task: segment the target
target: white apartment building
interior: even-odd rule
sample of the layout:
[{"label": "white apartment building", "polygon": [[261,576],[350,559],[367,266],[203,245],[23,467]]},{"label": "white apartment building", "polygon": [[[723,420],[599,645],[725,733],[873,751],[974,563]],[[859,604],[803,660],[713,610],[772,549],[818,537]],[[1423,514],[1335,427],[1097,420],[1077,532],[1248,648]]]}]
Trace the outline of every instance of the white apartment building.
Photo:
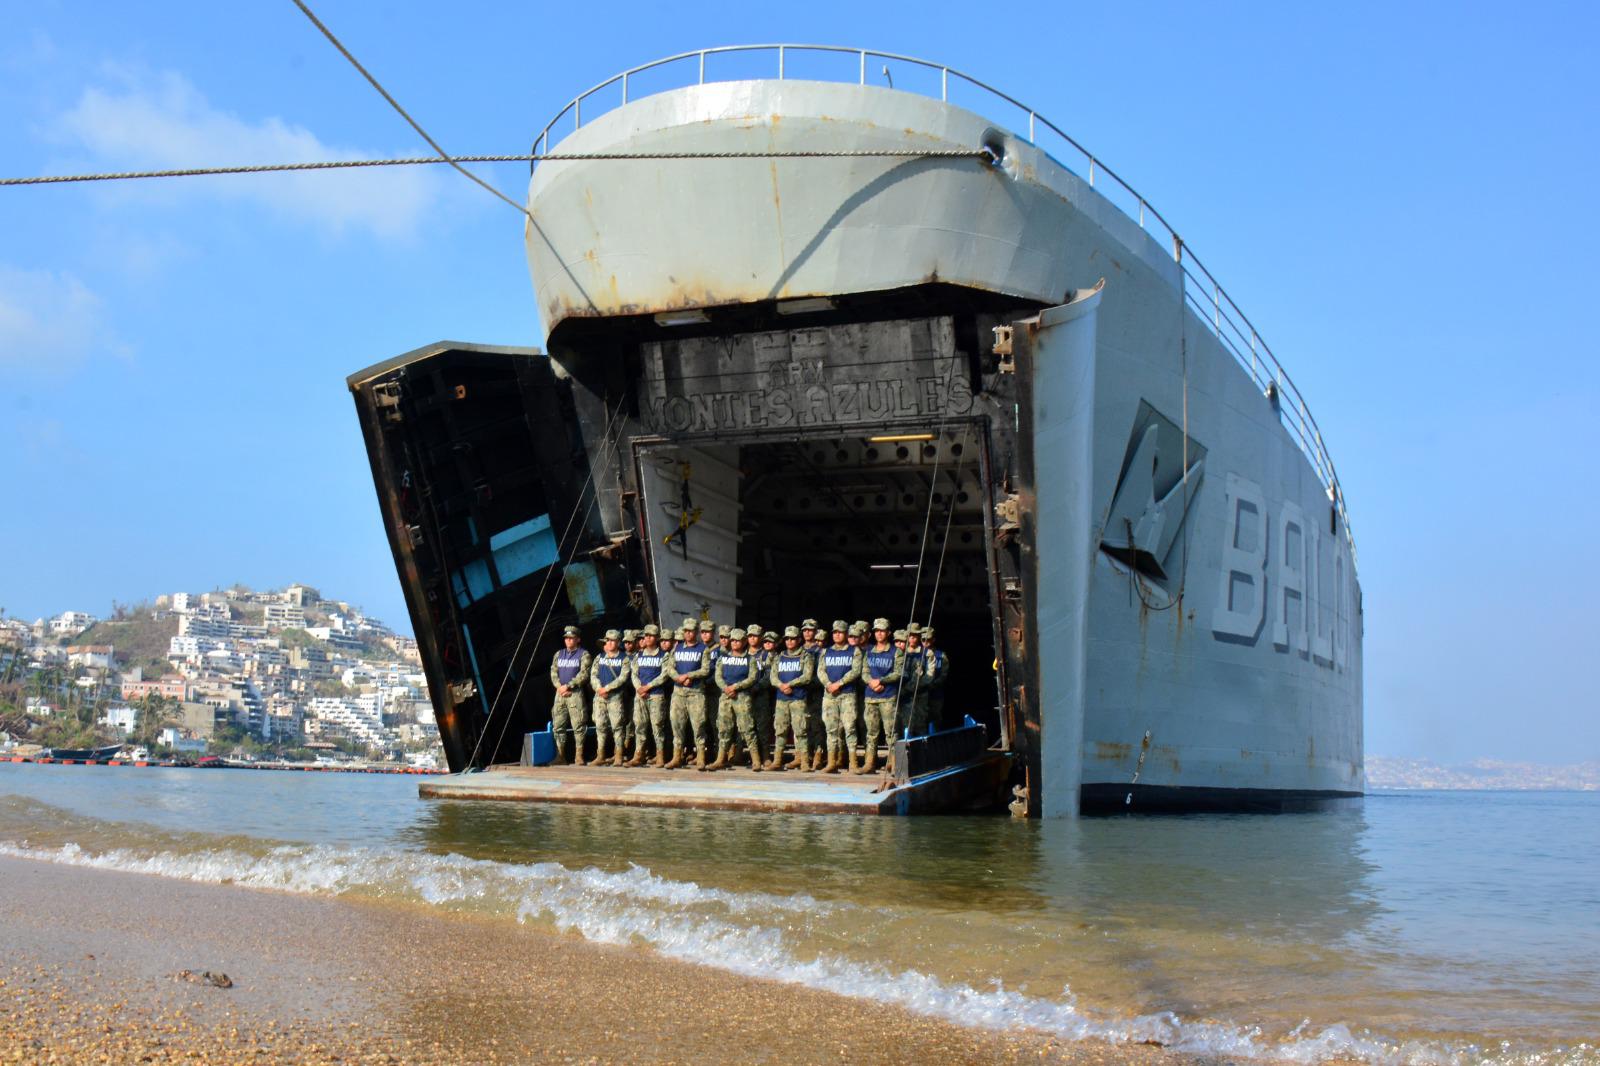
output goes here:
[{"label": "white apartment building", "polygon": [[305,617],[303,609],[297,605],[289,603],[267,603],[264,608],[264,627],[269,630],[288,628],[305,629]]},{"label": "white apartment building", "polygon": [[105,713],[98,721],[102,724],[113,729],[120,729],[124,735],[130,734],[135,728],[137,723],[137,711],[134,707],[119,705],[107,706]]},{"label": "white apartment building", "polygon": [[192,612],[180,616],[178,635],[211,639],[227,639],[233,635],[233,625],[225,620],[219,620],[207,614]]},{"label": "white apartment building", "polygon": [[174,613],[186,613],[191,610],[193,601],[191,595],[186,592],[178,592],[171,595],[171,608]]},{"label": "white apartment building", "polygon": [[307,735],[325,735],[330,732],[346,736],[359,743],[384,746],[390,738],[377,713],[353,700],[319,696],[309,701],[306,708],[319,724],[314,731],[309,720],[305,723]]},{"label": "white apartment building", "polygon": [[49,631],[52,635],[61,636],[75,635],[87,629],[97,621],[96,617],[85,612],[73,611],[66,611],[50,620],[48,624]]}]

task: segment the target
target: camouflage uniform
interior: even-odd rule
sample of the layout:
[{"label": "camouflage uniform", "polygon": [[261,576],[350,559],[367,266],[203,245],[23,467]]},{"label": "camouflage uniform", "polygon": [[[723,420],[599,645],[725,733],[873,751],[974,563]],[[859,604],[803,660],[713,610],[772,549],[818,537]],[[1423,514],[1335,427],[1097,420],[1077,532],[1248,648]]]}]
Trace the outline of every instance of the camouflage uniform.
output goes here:
[{"label": "camouflage uniform", "polygon": [[[625,747],[632,748],[636,746],[633,708],[634,698],[634,690],[631,682],[623,690],[625,728],[623,732]],[[631,666],[637,649],[637,630],[628,629],[623,631],[621,649]]]},{"label": "camouflage uniform", "polygon": [[[708,745],[705,682],[711,672],[712,650],[704,643],[689,643],[680,641],[663,667],[672,686],[670,701],[670,721],[675,750],[670,766],[680,766],[691,745],[697,754],[697,760],[703,764],[706,745]],[[692,620],[686,620],[685,630],[694,631]]]},{"label": "camouflage uniform", "polygon": [[[815,664],[812,656],[804,647],[797,647],[794,651],[784,650],[772,656],[767,679],[773,691],[775,720],[778,739],[782,738],[785,726],[792,728],[796,752],[794,767],[803,770],[811,770],[810,758],[808,710],[811,702],[810,696],[815,675]],[[778,688],[782,683],[791,686],[791,693],[787,696]],[[799,636],[799,630],[790,626],[784,636]],[[775,748],[773,763],[778,763],[779,748]]]},{"label": "camouflage uniform", "polygon": [[[591,674],[591,686],[595,692],[593,715],[597,737],[597,755],[591,766],[604,762],[608,739],[613,740],[615,747],[615,763],[621,764],[627,725],[627,713],[624,696],[631,678],[631,663],[619,648],[594,657]],[[612,629],[606,633],[606,643],[618,643],[620,634]]]},{"label": "camouflage uniform", "polygon": [[[907,629],[906,672],[902,687],[900,720],[911,737],[923,736],[928,732],[929,720],[929,693],[927,673],[928,661],[926,651],[920,644],[921,627],[913,622]],[[912,637],[918,640],[916,649],[909,646]]]},{"label": "camouflage uniform", "polygon": [[[634,654],[632,675],[634,691],[633,710],[634,755],[631,765],[643,763],[645,748],[653,742],[656,766],[665,761],[670,742],[669,736],[668,689],[670,682],[665,673],[666,653],[658,646],[649,648],[642,647]],[[646,626],[645,637],[655,636],[655,626]]]},{"label": "camouflage uniform", "polygon": [[[826,737],[822,715],[822,692],[819,685],[813,685],[808,689],[807,712],[808,740],[818,770],[826,749]],[[812,639],[803,643],[802,648],[812,657],[813,677],[817,676],[820,656],[825,646],[824,642],[816,638],[815,631]],[[802,633],[808,628],[814,631],[819,627],[814,619],[806,619],[801,625]]]},{"label": "camouflage uniform", "polygon": [[[579,647],[570,650],[564,648],[556,653],[552,660],[550,675],[552,686],[558,690],[552,703],[551,723],[557,749],[559,762],[573,761],[574,740],[577,761],[581,761],[588,724],[588,712],[584,690],[590,675],[591,655]],[[559,694],[559,687],[567,685],[570,691],[565,695]],[[576,636],[577,630],[570,626],[567,635]]]},{"label": "camouflage uniform", "polygon": [[[823,693],[821,703],[828,756],[827,768],[830,772],[854,761],[854,736],[858,714],[857,689],[862,667],[861,650],[848,644],[834,644],[822,650],[817,659],[816,676]],[[837,692],[829,692],[826,687],[837,683],[840,687]],[[840,632],[840,623],[835,623],[834,633]]]},{"label": "camouflage uniform", "polygon": [[[863,653],[863,682],[872,679],[882,683],[882,689],[876,690],[864,685],[864,713],[867,729],[867,763],[864,772],[869,772],[877,765],[877,746],[881,737],[887,737],[892,759],[893,744],[897,736],[897,708],[900,686],[905,670],[905,653],[890,643],[881,648],[875,643]],[[875,631],[887,629],[887,622],[878,618],[873,627]]]},{"label": "camouflage uniform", "polygon": [[[928,724],[935,729],[945,728],[948,724],[944,719],[945,686],[950,670],[949,658],[942,649],[925,645],[924,683],[928,694]],[[932,641],[935,636],[934,628],[930,627],[924,631],[924,641]]]},{"label": "camouflage uniform", "polygon": [[[716,768],[726,764],[735,740],[742,740],[751,755],[752,769],[761,769],[761,740],[756,724],[751,691],[758,682],[754,656],[748,650],[738,651],[731,647],[718,657],[714,675],[719,694],[717,729],[720,748]],[[744,630],[734,629],[732,640],[737,642],[743,639]]]}]

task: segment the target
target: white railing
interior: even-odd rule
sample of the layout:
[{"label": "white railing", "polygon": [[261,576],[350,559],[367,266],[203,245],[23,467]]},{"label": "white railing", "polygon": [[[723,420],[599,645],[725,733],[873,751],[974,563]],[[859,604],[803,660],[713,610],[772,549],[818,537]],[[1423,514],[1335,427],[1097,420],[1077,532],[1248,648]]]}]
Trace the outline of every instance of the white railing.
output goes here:
[{"label": "white railing", "polygon": [[[1269,398],[1322,482],[1337,512],[1354,557],[1355,547],[1341,486],[1317,424],[1298,388],[1244,313],[1161,213],[1116,173],[1070,135],[1016,99],[972,77],[941,64],[892,53],[830,45],[760,44],[710,48],[667,57],[621,72],[572,99],[534,138],[532,155],[549,154],[553,133],[557,142],[583,125],[586,102],[590,119],[643,96],[710,81],[747,80],[771,76],[772,69],[708,73],[708,62],[775,56],[777,78],[867,83],[880,77],[892,88],[896,71],[937,76],[937,88],[913,78],[900,87],[956,103],[952,96],[976,95],[975,104],[1002,102],[1026,120],[1026,139],[1073,173],[1086,173],[1087,181],[1168,249],[1181,271],[1185,299]],[[811,65],[797,74],[794,61],[845,60],[836,70]],[[570,120],[570,131],[554,132]]]}]

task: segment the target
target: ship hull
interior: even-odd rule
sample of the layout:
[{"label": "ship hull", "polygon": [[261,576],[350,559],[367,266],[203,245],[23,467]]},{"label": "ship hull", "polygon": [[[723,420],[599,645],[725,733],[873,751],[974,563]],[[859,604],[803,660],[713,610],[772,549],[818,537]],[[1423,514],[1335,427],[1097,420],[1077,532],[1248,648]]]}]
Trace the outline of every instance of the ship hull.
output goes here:
[{"label": "ship hull", "polygon": [[[740,82],[665,92],[611,111],[562,142],[563,150],[615,153],[988,146],[996,160],[783,159],[541,164],[530,185],[529,259],[549,334],[549,355],[502,353],[550,394],[529,424],[565,419],[575,450],[546,458],[539,514],[479,515],[484,492],[501,504],[492,476],[439,511],[436,540],[456,543],[418,564],[415,531],[398,525],[401,464],[373,462],[415,625],[472,650],[472,674],[442,658],[430,674],[453,770],[495,761],[512,747],[482,737],[521,733],[549,721],[541,670],[565,621],[585,628],[704,615],[732,623],[884,615],[937,623],[957,665],[953,712],[980,721],[1016,760],[1022,809],[1047,816],[1110,810],[1293,809],[1362,793],[1361,595],[1342,507],[1298,441],[1276,386],[1238,360],[1200,315],[1175,257],[1077,175],[974,113],[900,92],[799,82]],[[541,568],[468,588],[469,555],[493,556],[490,534],[540,520],[559,529],[570,511],[578,532]],[[378,413],[380,391],[405,388],[392,364],[351,377],[373,455],[448,453],[454,484],[463,451],[445,436],[419,450]],[[462,642],[464,611],[480,611],[495,639]],[[429,357],[483,362],[460,346]],[[543,614],[536,633],[517,635],[520,621]],[[488,692],[524,688],[505,708]],[[532,587],[564,589],[548,606]]]}]

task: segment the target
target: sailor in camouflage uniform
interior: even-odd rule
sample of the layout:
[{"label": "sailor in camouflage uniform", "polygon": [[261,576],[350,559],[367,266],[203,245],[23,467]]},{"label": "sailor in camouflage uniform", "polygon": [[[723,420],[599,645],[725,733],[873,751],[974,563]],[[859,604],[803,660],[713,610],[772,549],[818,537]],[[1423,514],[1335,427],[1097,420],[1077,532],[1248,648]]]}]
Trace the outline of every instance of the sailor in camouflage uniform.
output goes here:
[{"label": "sailor in camouflage uniform", "polygon": [[719,656],[713,674],[719,697],[717,720],[719,749],[716,761],[704,768],[709,771],[723,769],[730,764],[735,744],[740,738],[749,749],[752,771],[762,771],[761,740],[757,731],[751,699],[751,690],[757,682],[754,657],[746,648],[746,632],[741,628],[731,629],[729,649]]},{"label": "sailor in camouflage uniform", "polygon": [[831,646],[823,650],[817,658],[817,679],[822,690],[822,712],[826,738],[827,760],[823,772],[836,773],[846,766],[852,771],[856,769],[854,739],[857,714],[857,685],[861,672],[861,653],[847,637],[848,627],[842,619],[833,623]]},{"label": "sailor in camouflage uniform", "polygon": [[[810,652],[801,646],[801,630],[789,625],[784,632],[784,650],[771,655],[768,677],[774,699],[774,715],[778,746],[768,769],[800,769],[810,773],[814,768],[809,755],[808,713],[815,674],[815,662]],[[786,764],[781,763],[781,744],[786,724],[792,728],[795,746],[795,758]]]},{"label": "sailor in camouflage uniform", "polygon": [[683,766],[690,745],[695,750],[695,766],[702,769],[706,764],[707,731],[705,683],[711,672],[711,649],[697,637],[699,630],[693,618],[684,618],[681,638],[664,664],[671,687],[670,719],[675,749],[671,760],[665,766],[668,770]]},{"label": "sailor in camouflage uniform", "polygon": [[[626,750],[634,750],[636,744],[633,709],[633,686],[630,682],[623,692],[625,726],[624,731],[624,740],[618,744],[625,743]],[[624,629],[622,633],[621,652],[631,665],[638,645],[638,631],[633,629]]]},{"label": "sailor in camouflage uniform", "polygon": [[786,715],[780,720],[777,714],[776,701],[776,691],[770,680],[771,665],[777,654],[778,635],[775,629],[767,628],[762,631],[760,654],[758,658],[760,702],[758,728],[770,757],[764,767],[769,770],[780,770],[782,766],[782,756],[789,732],[789,723]]},{"label": "sailor in camouflage uniform", "polygon": [[866,763],[858,772],[864,774],[873,773],[877,764],[877,747],[881,737],[886,737],[889,747],[889,769],[893,771],[893,747],[897,734],[897,709],[900,683],[904,674],[905,654],[890,641],[889,621],[880,617],[873,624],[874,643],[864,652],[862,679],[865,687],[863,707],[867,728]]},{"label": "sailor in camouflage uniform", "polygon": [[624,695],[631,677],[631,664],[620,648],[621,632],[609,629],[605,635],[602,653],[594,658],[591,673],[591,686],[594,692],[593,715],[597,737],[597,754],[588,765],[599,766],[605,762],[608,739],[615,744],[614,766],[623,766],[623,747],[627,723]]},{"label": "sailor in camouflage uniform", "polygon": [[581,648],[581,634],[576,626],[568,626],[564,628],[563,649],[554,654],[550,671],[550,679],[555,691],[551,714],[551,723],[558,754],[558,763],[581,762],[588,723],[588,713],[584,696],[590,673],[591,659],[589,653]]},{"label": "sailor in camouflage uniform", "polygon": [[927,659],[926,650],[922,645],[922,627],[913,621],[906,627],[905,674],[902,687],[900,719],[911,737],[919,737],[927,734],[929,723],[928,711],[929,690],[927,686]]},{"label": "sailor in camouflage uniform", "polygon": [[627,765],[638,766],[644,762],[647,747],[653,742],[655,754],[653,765],[660,767],[664,765],[669,744],[668,679],[663,668],[667,653],[658,644],[659,627],[651,623],[643,628],[638,649],[634,654],[632,675],[634,688],[633,711],[634,755]]},{"label": "sailor in camouflage uniform", "polygon": [[922,636],[925,652],[924,681],[928,694],[928,724],[934,729],[944,728],[949,724],[944,721],[945,685],[949,675],[950,663],[947,654],[936,646],[935,627],[929,626],[923,630]]},{"label": "sailor in camouflage uniform", "polygon": [[[819,684],[813,684],[808,688],[807,711],[808,741],[812,756],[811,770],[823,770],[827,746],[822,716],[822,690]],[[811,657],[814,677],[818,676],[820,656],[826,645],[820,638],[818,622],[814,619],[806,618],[800,627],[802,641],[801,646]]]}]

